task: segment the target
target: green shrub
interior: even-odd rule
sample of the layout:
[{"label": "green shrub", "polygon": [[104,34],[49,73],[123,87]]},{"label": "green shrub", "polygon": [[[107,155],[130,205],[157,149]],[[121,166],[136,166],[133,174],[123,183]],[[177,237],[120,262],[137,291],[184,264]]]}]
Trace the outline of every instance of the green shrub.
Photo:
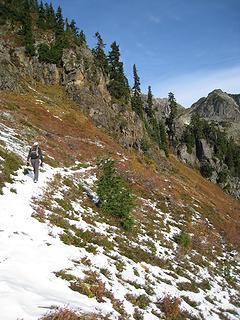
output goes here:
[{"label": "green shrub", "polygon": [[220,171],[218,175],[217,182],[218,183],[226,183],[228,175],[229,174],[228,170],[225,169],[225,170]]},{"label": "green shrub", "polygon": [[133,224],[133,219],[131,215],[132,210],[135,206],[135,199],[130,189],[119,175],[117,175],[115,168],[115,161],[111,159],[107,158],[102,160],[98,163],[98,167],[100,171],[100,175],[97,184],[97,194],[99,198],[99,204],[103,211],[112,215],[119,217],[121,220],[122,227],[129,230]]},{"label": "green shrub", "polygon": [[211,177],[213,170],[212,166],[211,165],[209,162],[205,162],[201,164],[200,171],[203,176],[207,178]]},{"label": "green shrub", "polygon": [[189,234],[185,233],[187,232],[181,231],[179,234],[174,236],[174,241],[178,244],[184,247],[184,248],[188,248],[189,247],[191,243],[191,239],[189,235]]},{"label": "green shrub", "polygon": [[64,199],[60,199],[58,198],[54,200],[66,211],[72,211],[73,209],[73,208],[70,202]]},{"label": "green shrub", "polygon": [[131,294],[127,294],[126,297],[133,305],[137,306],[141,309],[145,309],[149,306],[150,300],[146,294],[144,294],[137,296]]},{"label": "green shrub", "polygon": [[12,183],[13,181],[12,177],[11,176],[15,174],[15,172],[19,169],[22,164],[22,162],[14,153],[7,151],[6,151],[0,147],[0,157],[4,159],[3,164],[2,162],[2,167],[0,175],[0,193],[2,193],[2,189],[7,182]]}]

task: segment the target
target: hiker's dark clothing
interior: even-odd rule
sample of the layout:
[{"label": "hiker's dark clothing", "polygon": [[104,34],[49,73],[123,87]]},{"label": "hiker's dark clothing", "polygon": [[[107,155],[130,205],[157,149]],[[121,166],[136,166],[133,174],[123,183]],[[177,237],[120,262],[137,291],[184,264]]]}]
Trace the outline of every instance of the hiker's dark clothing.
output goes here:
[{"label": "hiker's dark clothing", "polygon": [[38,157],[37,159],[31,159],[31,164],[33,168],[34,172],[34,181],[38,181],[39,170],[39,166],[40,162]]},{"label": "hiker's dark clothing", "polygon": [[[42,165],[43,161],[42,151],[41,150],[39,146],[32,146],[29,151],[27,159],[27,162],[31,161],[31,164],[33,168],[34,172],[34,180],[35,182],[38,181],[39,169],[39,165]],[[40,162],[41,160],[41,164]]]},{"label": "hiker's dark clothing", "polygon": [[43,159],[42,152],[39,146],[32,146],[29,150],[28,156],[27,159],[28,163],[30,159],[40,159],[42,163],[43,161]]}]

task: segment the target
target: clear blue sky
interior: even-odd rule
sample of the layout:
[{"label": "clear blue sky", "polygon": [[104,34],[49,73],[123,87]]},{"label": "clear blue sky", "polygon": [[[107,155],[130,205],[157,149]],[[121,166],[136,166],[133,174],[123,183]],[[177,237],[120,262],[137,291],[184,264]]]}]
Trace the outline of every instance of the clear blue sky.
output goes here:
[{"label": "clear blue sky", "polygon": [[114,40],[120,45],[121,57],[125,67],[125,72],[132,85],[132,65],[136,64],[140,78],[142,91],[146,92],[148,84],[152,86],[153,93],[157,97],[166,97],[171,90],[175,95],[177,101],[185,106],[189,106],[200,97],[206,95],[215,88],[219,88],[231,93],[240,93],[240,0],[52,0],[55,9],[59,4],[63,10],[64,17],[73,18],[77,22],[77,26],[85,32],[90,48],[95,45],[94,35],[96,31],[100,32],[104,41],[107,45],[106,51]]}]

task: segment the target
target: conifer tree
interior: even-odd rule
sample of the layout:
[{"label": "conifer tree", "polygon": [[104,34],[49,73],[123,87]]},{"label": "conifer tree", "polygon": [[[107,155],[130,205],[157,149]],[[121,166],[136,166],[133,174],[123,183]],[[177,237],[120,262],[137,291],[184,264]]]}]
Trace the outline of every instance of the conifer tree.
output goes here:
[{"label": "conifer tree", "polygon": [[134,63],[133,70],[134,84],[132,89],[133,93],[133,95],[131,101],[132,107],[135,112],[142,118],[143,118],[143,104],[141,96],[140,79],[138,75],[136,66]]},{"label": "conifer tree", "polygon": [[69,26],[70,30],[75,37],[78,37],[78,27],[77,29],[75,20],[72,19],[70,25]]},{"label": "conifer tree", "polygon": [[35,13],[36,12],[38,11],[38,4],[37,0],[29,0],[29,5],[31,12]]},{"label": "conifer tree", "polygon": [[44,29],[45,27],[45,22],[46,24],[45,17],[45,9],[42,1],[41,1],[39,6],[38,13],[38,17],[37,24],[39,28]]},{"label": "conifer tree", "polygon": [[50,50],[51,55],[51,59],[53,60],[55,64],[60,65],[63,52],[63,49],[68,47],[68,40],[67,40],[64,28],[65,23],[63,18],[62,11],[61,7],[59,6],[56,13],[55,17],[56,21],[55,34],[56,40],[54,46],[51,47],[51,52]]},{"label": "conifer tree", "polygon": [[170,113],[167,119],[166,118],[166,123],[168,127],[168,132],[169,140],[172,144],[173,143],[175,135],[175,121],[177,113],[177,104],[173,93],[171,91],[168,96],[168,100],[170,109]]},{"label": "conifer tree", "polygon": [[56,20],[54,8],[53,7],[51,2],[49,5],[45,4],[45,12],[46,26],[47,28],[54,29],[56,26]]},{"label": "conifer tree", "polygon": [[23,31],[25,39],[25,48],[27,55],[32,56],[34,56],[35,52],[34,41],[32,30],[32,21],[29,3],[28,0],[25,0],[24,6],[23,17]]},{"label": "conifer tree", "polygon": [[65,29],[66,33],[69,33],[70,29],[70,27],[69,22],[67,17],[65,20]]},{"label": "conifer tree", "polygon": [[109,159],[103,159],[98,163],[98,167],[100,171],[100,175],[97,184],[97,194],[100,200],[99,204],[103,211],[109,214],[119,217],[121,221],[122,226],[126,229],[131,229],[134,222],[131,213],[135,206],[135,198],[130,188],[121,177],[117,174],[115,166],[115,160]]},{"label": "conifer tree", "polygon": [[64,21],[62,13],[62,10],[60,6],[59,6],[56,13],[56,37],[62,37],[62,36],[64,33]]},{"label": "conifer tree", "polygon": [[81,30],[78,36],[77,42],[80,46],[85,45],[86,47],[87,43],[86,37],[85,35],[83,31],[84,30]]},{"label": "conifer tree", "polygon": [[105,45],[101,36],[99,32],[97,32],[96,31],[95,36],[97,40],[97,44],[96,47],[92,50],[93,54],[94,55],[97,66],[101,68],[103,72],[107,73],[108,71],[108,64],[106,55],[104,51]]},{"label": "conifer tree", "polygon": [[128,103],[130,95],[129,87],[127,79],[124,74],[124,71],[123,64],[120,60],[120,51],[119,47],[115,41],[111,44],[111,51],[110,51],[108,56],[109,66],[109,72],[110,82],[108,87],[109,91],[110,92],[112,97],[120,101],[120,100],[124,103]]},{"label": "conifer tree", "polygon": [[151,89],[151,86],[148,86],[147,104],[145,111],[150,121],[152,120],[154,116],[153,107],[153,97]]}]

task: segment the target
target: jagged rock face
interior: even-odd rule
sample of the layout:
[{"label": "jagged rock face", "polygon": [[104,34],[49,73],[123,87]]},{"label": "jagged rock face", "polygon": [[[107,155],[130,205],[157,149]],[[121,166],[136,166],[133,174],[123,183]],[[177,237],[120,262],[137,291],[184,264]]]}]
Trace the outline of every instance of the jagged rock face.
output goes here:
[{"label": "jagged rock face", "polygon": [[[64,87],[71,98],[78,103],[81,110],[91,117],[97,126],[106,129],[109,133],[113,133],[121,144],[127,147],[134,147],[140,150],[141,141],[144,134],[143,124],[132,110],[130,106],[122,106],[112,103],[110,94],[107,88],[108,80],[99,69],[96,68],[90,48],[78,47],[64,50],[62,61],[62,67],[58,68],[55,64],[43,63],[39,61],[37,57],[30,58],[26,56],[24,47],[19,47],[8,41],[3,40],[3,37],[0,41],[0,90],[7,90],[25,93],[29,90],[29,85],[33,86],[38,82],[48,85],[60,84]],[[5,30],[0,33],[9,33],[8,28]],[[45,42],[41,39],[41,43]]]},{"label": "jagged rock face", "polygon": [[240,110],[240,94],[229,94],[230,97],[234,99],[234,100],[237,104],[239,107]]},{"label": "jagged rock face", "polygon": [[214,163],[213,159],[214,155],[214,152],[213,147],[210,146],[205,139],[200,139],[197,145],[192,148],[192,152],[190,153],[188,152],[187,147],[185,144],[179,146],[178,149],[178,154],[181,160],[193,167],[200,168],[201,162],[206,161],[206,160],[213,165]]},{"label": "jagged rock face", "polygon": [[21,80],[21,75],[16,65],[11,61],[10,48],[7,47],[4,43],[0,43],[0,89],[3,90],[13,90],[19,92],[24,92],[24,87],[25,87]]},{"label": "jagged rock face", "polygon": [[[180,159],[185,163],[192,167],[197,169],[201,171],[201,169],[206,163],[210,165],[212,169],[212,174],[207,178],[214,183],[218,183],[219,175],[222,171],[228,170],[227,166],[221,163],[221,161],[214,156],[214,150],[213,146],[210,146],[205,139],[200,139],[197,144],[197,145],[192,148],[191,152],[188,152],[187,148],[188,147],[184,144],[179,145],[177,149],[177,153]],[[231,175],[227,175],[225,181],[218,184],[222,186],[220,187],[237,199],[240,199],[240,179],[237,177],[232,177]]]},{"label": "jagged rock face", "polygon": [[78,48],[69,50],[65,50],[62,58],[63,64],[63,84],[71,98],[78,103],[82,110],[84,110],[94,121],[98,127],[102,127],[113,133],[121,144],[127,147],[133,147],[140,148],[141,140],[143,136],[143,127],[142,123],[131,109],[130,107],[125,106],[121,106],[116,103],[111,103],[111,97],[107,89],[108,79],[96,68],[91,51],[87,48]]},{"label": "jagged rock face", "polygon": [[240,95],[230,95],[226,93],[219,89],[215,90],[208,95],[207,98],[202,98],[192,105],[191,109],[191,113],[196,112],[201,116],[208,119],[216,121],[229,121],[236,122],[240,120]]},{"label": "jagged rock face", "polygon": [[200,163],[196,155],[196,148],[194,145],[192,152],[190,153],[188,152],[187,147],[185,144],[183,145],[181,145],[178,149],[178,155],[181,160],[185,163],[191,166],[191,167],[200,168]]},{"label": "jagged rock face", "polygon": [[29,82],[33,85],[36,81],[45,84],[58,84],[60,80],[60,76],[58,68],[53,64],[40,63],[36,57],[30,59],[26,56],[24,47],[13,48],[9,43],[2,41],[0,44],[0,90],[11,90],[19,92],[26,92]]}]

